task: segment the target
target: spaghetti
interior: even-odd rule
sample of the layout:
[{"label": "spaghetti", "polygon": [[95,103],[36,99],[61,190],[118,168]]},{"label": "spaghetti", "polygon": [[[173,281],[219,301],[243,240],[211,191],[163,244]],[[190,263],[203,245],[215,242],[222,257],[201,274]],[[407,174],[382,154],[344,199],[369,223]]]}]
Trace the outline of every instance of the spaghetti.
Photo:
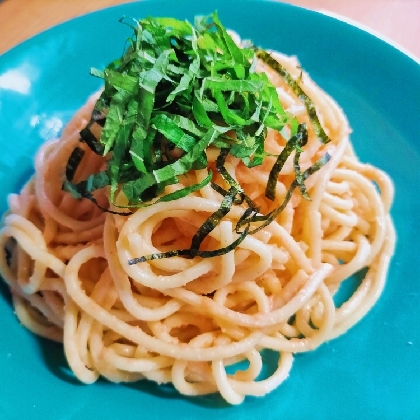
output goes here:
[{"label": "spaghetti", "polygon": [[[241,403],[247,395],[261,396],[275,389],[288,377],[295,353],[310,351],[345,332],[361,319],[376,302],[384,286],[388,267],[394,249],[395,235],[389,212],[393,197],[393,184],[385,173],[358,160],[349,141],[350,127],[340,107],[303,72],[295,58],[273,52],[272,57],[284,67],[314,104],[321,125],[331,141],[321,144],[311,126],[307,108],[289,85],[261,59],[257,64],[257,70],[265,73],[276,88],[281,104],[302,123],[308,124],[308,141],[301,155],[300,164],[304,171],[326,153],[332,158],[304,182],[311,200],[305,200],[299,190],[294,190],[290,199],[275,220],[253,235],[248,235],[230,252],[210,258],[184,258],[177,256],[134,264],[128,263],[137,257],[188,248],[193,236],[208,217],[220,208],[223,196],[208,184],[184,197],[139,208],[129,216],[118,213],[128,200],[120,190],[108,213],[98,208],[108,206],[108,188],[100,189],[94,193],[95,202],[77,199],[62,189],[67,164],[75,148],[84,149],[84,156],[74,176],[75,183],[103,169],[104,160],[79,140],[79,133],[90,120],[98,94],[92,96],[67,125],[60,139],[46,142],[35,157],[35,174],[18,194],[9,195],[9,212],[5,215],[0,236],[0,248],[5,249],[0,262],[1,274],[10,287],[17,316],[23,325],[38,335],[62,342],[69,365],[81,382],[93,383],[100,375],[114,382],[148,379],[160,383],[171,383],[183,395],[197,395],[218,392],[231,404]],[[260,166],[249,168],[237,157],[227,156],[225,169],[264,215],[281,205],[296,174],[291,156],[279,172],[274,201],[264,195],[268,178],[276,156],[285,148],[286,140],[279,131],[268,129],[264,147],[270,154]],[[202,250],[224,249],[237,238],[234,228],[243,213],[243,205],[231,206],[227,214],[202,242]],[[365,277],[349,299],[338,308],[333,297],[346,279],[365,268]],[[209,174],[208,168],[189,171],[178,183],[166,187],[165,195],[202,182]],[[266,379],[259,379],[263,364],[262,349],[271,349],[279,353],[278,368]],[[209,167],[214,169],[219,152],[211,147],[206,150]],[[228,375],[227,368],[242,360],[250,362],[247,368]],[[213,181],[228,188],[223,178],[214,170]]]}]

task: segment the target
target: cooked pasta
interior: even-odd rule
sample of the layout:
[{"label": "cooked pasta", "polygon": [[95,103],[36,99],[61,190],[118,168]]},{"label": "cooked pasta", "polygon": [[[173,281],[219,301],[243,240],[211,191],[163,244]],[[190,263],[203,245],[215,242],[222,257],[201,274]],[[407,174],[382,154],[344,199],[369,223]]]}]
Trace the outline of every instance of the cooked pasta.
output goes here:
[{"label": "cooked pasta", "polygon": [[[304,182],[311,200],[304,199],[298,188],[275,220],[253,235],[249,235],[231,252],[209,258],[175,256],[133,264],[128,262],[140,256],[188,248],[192,237],[205,220],[220,207],[223,196],[208,185],[184,197],[136,209],[131,215],[120,214],[119,209],[127,202],[124,193],[118,191],[109,213],[99,208],[108,206],[108,188],[94,192],[95,202],[74,198],[62,188],[67,164],[75,147],[84,147],[85,154],[75,174],[75,180],[83,180],[103,167],[105,161],[81,142],[79,133],[88,122],[99,94],[93,95],[66,126],[60,138],[43,144],[35,158],[35,174],[18,194],[9,195],[9,211],[4,217],[0,238],[2,253],[0,264],[1,274],[10,288],[17,317],[24,326],[38,335],[62,342],[69,365],[81,382],[93,383],[101,376],[117,383],[143,379],[172,384],[180,393],[191,396],[218,392],[230,404],[240,404],[247,395],[262,396],[279,386],[290,374],[294,354],[310,351],[347,331],[365,315],[378,299],[384,287],[389,263],[394,249],[395,235],[389,212],[393,197],[393,184],[386,174],[373,166],[359,162],[349,139],[350,127],[340,107],[303,72],[295,58],[273,52],[273,57],[284,67],[314,103],[320,123],[331,141],[325,145],[319,142],[310,123],[308,112],[301,100],[284,80],[262,61],[257,62],[258,71],[265,72],[276,87],[281,104],[301,122],[308,123],[308,142],[301,156],[300,164],[303,170],[314,164],[323,154],[328,153],[332,159]],[[285,146],[285,138],[277,131],[269,128],[265,141],[266,150],[274,155],[266,158],[262,165],[249,168],[238,158],[229,155],[224,166],[264,215],[282,203],[295,174],[292,157],[287,160],[278,177],[275,200],[269,200],[265,195],[267,180],[275,158]],[[243,206],[233,206],[228,213],[203,241],[202,250],[226,248],[238,236],[233,229],[243,213]],[[334,296],[345,281],[365,268],[364,279],[346,302],[336,307]],[[199,183],[208,175],[208,169],[193,169],[176,184],[166,187],[165,194]],[[278,352],[278,368],[267,378],[260,379],[264,348]],[[215,168],[218,151],[211,147],[205,150],[210,168]],[[227,368],[242,360],[249,361],[246,369]],[[220,185],[227,185],[215,170],[214,181]]]}]

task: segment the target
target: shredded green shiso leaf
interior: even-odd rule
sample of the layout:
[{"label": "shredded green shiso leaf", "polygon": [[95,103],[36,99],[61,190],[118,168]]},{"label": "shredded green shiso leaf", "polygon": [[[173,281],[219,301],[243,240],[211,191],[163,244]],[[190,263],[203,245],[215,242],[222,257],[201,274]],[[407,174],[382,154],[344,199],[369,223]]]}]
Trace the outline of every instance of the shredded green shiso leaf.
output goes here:
[{"label": "shredded green shiso leaf", "polygon": [[[190,248],[140,257],[129,261],[130,264],[175,256],[207,258],[227,253],[240,244],[248,234],[255,233],[273,221],[288,203],[295,188],[299,188],[304,198],[310,199],[303,182],[313,173],[322,167],[329,159],[328,153],[303,173],[300,168],[299,158],[308,139],[307,124],[299,124],[296,118],[284,110],[279,100],[276,89],[264,73],[255,72],[256,59],[262,60],[281,76],[307,108],[313,130],[323,144],[329,141],[318,120],[313,103],[287,71],[267,52],[249,44],[247,48],[238,47],[220,21],[216,12],[209,16],[196,17],[194,24],[170,18],[147,18],[142,21],[121,19],[134,30],[122,57],[109,64],[103,71],[92,69],[90,74],[104,79],[105,85],[88,124],[80,133],[81,139],[96,153],[104,156],[107,162],[106,169],[77,184],[72,183],[74,173],[83,156],[81,149],[76,148],[68,163],[63,188],[77,198],[88,198],[97,204],[93,192],[109,186],[109,201],[115,206],[116,193],[122,190],[129,203],[120,211],[102,210],[120,214],[132,214],[131,209],[179,199],[210,184],[223,198],[219,209],[209,216],[194,236]],[[282,204],[270,213],[263,215],[225,168],[225,161],[229,154],[237,157],[248,167],[260,166],[267,154],[263,147],[268,127],[280,131],[288,140],[271,170],[264,195],[274,201],[278,176],[287,159],[294,152],[295,177]],[[209,251],[200,250],[201,243],[228,213],[233,205],[242,205],[245,211],[235,227],[237,239],[227,247]],[[213,175],[211,170],[203,181],[164,195],[165,186],[176,184],[192,170],[208,168],[206,150],[210,146],[220,151],[215,168],[230,188],[225,188],[212,182]],[[96,138],[93,128],[97,123],[101,128],[100,138]]]}]

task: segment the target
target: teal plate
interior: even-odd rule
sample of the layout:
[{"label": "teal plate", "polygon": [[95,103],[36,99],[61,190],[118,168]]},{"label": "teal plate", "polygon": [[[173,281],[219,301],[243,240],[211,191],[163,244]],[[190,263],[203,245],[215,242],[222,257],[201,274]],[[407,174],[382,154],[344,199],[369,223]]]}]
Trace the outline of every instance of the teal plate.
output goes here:
[{"label": "teal plate", "polygon": [[169,386],[158,386],[154,383],[114,384],[101,380],[92,385],[83,385],[73,377],[66,363],[61,346],[36,337],[21,327],[14,316],[7,288],[1,283],[0,304],[1,327],[0,352],[0,418],[4,420],[17,419],[123,419],[132,417],[150,419],[271,419],[399,419],[420,418],[420,224],[418,179],[420,175],[420,65],[398,50],[372,35],[352,26],[324,15],[288,5],[265,1],[208,0],[204,2],[190,0],[168,1],[139,2],[99,11],[65,23],[38,35],[0,57],[0,212],[5,211],[7,193],[18,190],[33,171],[33,155],[42,141],[56,135],[75,110],[83,104],[89,94],[100,87],[98,80],[88,75],[90,66],[101,68],[121,53],[129,30],[117,21],[124,15],[140,18],[149,15],[188,18],[218,9],[223,23],[259,45],[296,55],[315,80],[341,104],[354,130],[352,139],[359,157],[380,167],[392,175],[396,188],[396,197],[392,212],[398,235],[397,249],[390,268],[386,289],[377,304],[362,321],[346,334],[310,353],[297,355],[290,376],[281,387],[263,398],[248,398],[241,406],[228,406],[216,395],[194,398],[180,396]]}]

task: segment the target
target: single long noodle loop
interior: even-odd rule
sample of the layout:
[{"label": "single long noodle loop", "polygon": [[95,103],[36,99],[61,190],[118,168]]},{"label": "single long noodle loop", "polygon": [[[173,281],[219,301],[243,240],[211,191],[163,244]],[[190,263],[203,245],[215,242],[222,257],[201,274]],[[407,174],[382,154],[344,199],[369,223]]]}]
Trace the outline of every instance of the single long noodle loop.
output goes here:
[{"label": "single long noodle loop", "polygon": [[[210,259],[177,257],[130,265],[127,261],[143,255],[188,248],[197,230],[210,215],[219,209],[223,196],[208,185],[184,198],[139,209],[130,216],[102,213],[89,201],[76,201],[61,190],[67,159],[79,144],[78,132],[88,121],[97,95],[93,96],[66,127],[60,140],[44,144],[36,158],[36,173],[19,195],[9,197],[10,213],[4,218],[0,238],[0,247],[6,250],[0,257],[1,273],[11,289],[17,316],[34,333],[63,342],[69,365],[81,382],[92,383],[101,375],[114,382],[148,379],[162,383],[170,381],[180,393],[190,396],[218,392],[231,404],[240,404],[247,395],[262,396],[276,388],[288,377],[295,353],[309,351],[346,331],[363,317],[377,300],[384,286],[388,265],[394,249],[395,233],[388,213],[393,199],[393,183],[382,171],[359,162],[349,142],[350,129],[342,110],[301,70],[295,58],[272,53],[313,102],[322,128],[332,141],[321,145],[311,127],[311,120],[301,101],[280,76],[262,62],[257,63],[258,70],[265,72],[276,87],[282,105],[308,127],[308,140],[299,159],[300,170],[305,171],[327,152],[331,158],[327,165],[304,181],[311,201],[304,200],[296,189],[283,210],[271,224],[245,239],[231,252]],[[226,175],[238,181],[254,204],[267,214],[281,204],[295,175],[293,152],[279,172],[273,201],[266,199],[265,189],[275,158],[283,150],[286,141],[279,132],[268,130],[266,151],[273,154],[260,166],[248,168],[231,155],[224,163]],[[200,250],[222,249],[232,243],[235,237],[234,229],[245,208],[235,205],[200,244]],[[368,272],[349,300],[337,308],[332,299],[342,283],[364,267]],[[264,348],[279,352],[278,368],[268,378],[259,380],[264,361],[260,353]],[[85,155],[75,176],[83,179],[95,170],[100,170],[101,161],[85,147]],[[191,171],[181,185],[169,187],[165,194],[204,180],[208,170]],[[234,363],[248,359],[248,369],[227,373]],[[218,150],[206,150],[209,165],[216,165]],[[100,201],[106,195],[99,191],[96,199]],[[125,198],[118,195],[116,205]]]}]

